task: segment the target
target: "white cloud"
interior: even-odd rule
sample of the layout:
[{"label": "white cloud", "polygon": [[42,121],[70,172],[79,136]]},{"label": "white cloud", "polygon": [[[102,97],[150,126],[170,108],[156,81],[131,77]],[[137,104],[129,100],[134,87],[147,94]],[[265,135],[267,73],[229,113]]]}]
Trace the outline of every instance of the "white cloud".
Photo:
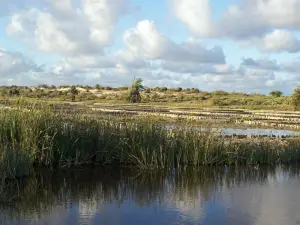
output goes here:
[{"label": "white cloud", "polygon": [[100,45],[107,45],[111,43],[113,30],[116,23],[120,15],[125,12],[126,8],[126,1],[124,0],[113,1],[109,0],[103,0],[99,1],[91,0],[83,0],[83,10],[85,15],[90,23],[90,38],[96,43]]},{"label": "white cloud", "polygon": [[[242,5],[230,5],[224,13],[218,18],[214,20],[212,18],[212,10],[209,0],[172,0],[173,10],[178,19],[182,21],[190,30],[195,36],[201,37],[205,36],[216,37],[229,37],[237,39],[247,39],[263,35],[270,31],[270,29],[293,29],[298,30],[300,27],[300,14],[298,13],[300,6],[300,0],[243,0]],[[278,33],[277,31],[270,36],[266,36],[266,38],[270,38],[274,42]],[[278,35],[282,35],[286,38],[291,39],[286,35],[281,33]],[[279,47],[268,46],[272,51],[274,47],[276,49]]]},{"label": "white cloud", "polygon": [[231,74],[235,73],[235,69],[233,67],[226,64],[215,64],[211,63],[201,64],[192,62],[188,63],[184,62],[164,62],[161,64],[161,68],[166,69],[164,70],[171,71],[177,73],[186,73],[191,74],[195,76],[197,76],[205,74]]},{"label": "white cloud", "polygon": [[300,41],[293,36],[289,33],[284,31],[278,30],[276,30],[269,34],[268,34],[264,37],[262,49],[268,51],[279,51],[296,52],[300,50]]},{"label": "white cloud", "polygon": [[0,49],[0,85],[9,85],[13,84],[24,85],[31,85],[35,82],[37,77],[41,77],[44,72],[43,66],[38,66],[35,62],[25,55],[19,52],[13,52],[7,51],[3,49]]},{"label": "white cloud", "polygon": [[41,70],[43,69],[38,66],[31,60],[25,56],[21,53],[15,52],[11,52],[0,49],[0,69],[1,79],[5,78],[12,79],[16,76],[27,73],[32,72],[36,72],[43,71]]},{"label": "white cloud", "polygon": [[108,56],[97,56],[81,55],[74,57],[64,58],[58,63],[52,66],[51,72],[58,75],[72,78],[70,77],[73,75],[96,72],[104,69],[115,68],[116,66],[116,59],[107,57]]},{"label": "white cloud", "polygon": [[256,59],[249,58],[245,58],[243,59],[242,60],[241,65],[247,67],[258,69],[267,70],[271,70],[276,71],[280,70],[280,66],[277,62],[276,60],[272,60],[264,58],[255,60]]},{"label": "white cloud", "polygon": [[7,27],[8,34],[20,37],[24,40],[33,40],[33,44],[39,50],[51,53],[56,53],[64,55],[84,54],[98,53],[102,51],[104,46],[112,44],[114,28],[120,16],[125,12],[126,6],[126,0],[111,1],[105,0],[98,1],[92,0],[83,0],[83,4],[82,8],[76,7],[75,1],[69,0],[53,1],[49,1],[45,6],[45,10],[41,10],[34,8],[27,9],[13,14],[11,22]]},{"label": "white cloud", "polygon": [[276,29],[276,30],[266,34],[262,37],[253,38],[247,41],[247,46],[255,45],[260,51],[265,52],[275,52],[273,53],[282,52],[295,53],[300,51],[300,40],[298,39],[289,32],[288,31]]},{"label": "white cloud", "polygon": [[220,20],[217,25],[218,33],[221,35],[226,35],[238,38],[244,38],[261,35],[267,32],[271,29],[279,29],[283,28],[288,29],[296,29],[300,28],[300,16],[298,10],[300,7],[300,1],[296,0],[244,0],[243,6],[231,6]]},{"label": "white cloud", "polygon": [[213,25],[211,20],[212,14],[212,10],[209,3],[209,0],[171,0],[173,10],[174,10],[175,14],[178,18],[180,20],[188,26],[188,27],[194,35],[199,36],[206,36],[212,34],[213,30],[212,31]]},{"label": "white cloud", "polygon": [[57,21],[51,14],[42,12],[38,15],[36,23],[36,27],[34,31],[35,41],[36,46],[41,50],[47,52],[67,54],[67,53],[71,54],[75,54],[89,49],[87,45],[91,42],[88,39],[86,45],[82,41],[85,39],[78,39],[74,34],[71,38],[68,30],[71,31],[72,27],[70,26],[64,26],[63,28],[63,24],[61,21]]},{"label": "white cloud", "polygon": [[[147,85],[194,87],[204,90],[212,90],[219,89],[241,91],[265,91],[269,88],[289,87],[298,84],[300,68],[298,59],[282,62],[264,57],[277,58],[272,54],[281,52],[296,53],[300,52],[300,44],[297,31],[300,27],[299,0],[244,0],[239,4],[235,3],[231,5],[217,17],[212,6],[212,1],[206,0],[171,0],[171,8],[176,16],[190,31],[192,37],[185,40],[178,41],[180,35],[173,40],[168,34],[174,32],[170,29],[162,30],[151,20],[141,18],[142,14],[131,16],[130,23],[139,19],[136,25],[131,28],[125,27],[126,23],[119,24],[118,33],[122,32],[120,28],[124,29],[123,40],[125,47],[118,49],[123,44],[119,42],[115,45],[115,38],[123,39],[115,36],[115,28],[122,16],[131,10],[130,0],[28,0],[24,1],[14,0],[2,0],[0,4],[0,15],[10,15],[11,19],[7,27],[7,34],[19,39],[33,50],[41,51],[59,59],[52,65],[47,65],[50,69],[46,72],[39,72],[38,66],[22,54],[2,51],[0,61],[1,81],[8,80],[19,83],[89,83],[98,82],[102,84],[121,85],[128,84],[134,76],[143,77]],[[207,47],[206,42],[212,46],[216,43],[222,43],[222,38],[229,38],[247,48],[255,47],[265,55],[254,59],[252,55],[245,55],[240,65],[231,65],[227,63],[222,47]],[[2,9],[8,7],[8,3],[14,5],[6,14]]]},{"label": "white cloud", "polygon": [[201,63],[225,63],[225,57],[223,51],[221,47],[215,47],[211,49],[207,49],[198,42],[193,40],[189,40],[181,44],[177,44],[167,37],[158,31],[153,21],[144,20],[139,22],[138,22],[137,26],[128,30],[124,34],[124,40],[129,50],[135,54],[146,58],[152,60],[163,60],[170,61],[189,62],[191,61]]},{"label": "white cloud", "polygon": [[150,63],[146,61],[143,57],[139,57],[134,54],[133,52],[129,51],[121,51],[116,54],[117,61],[117,65],[118,67],[122,67],[125,69],[130,69],[128,68],[135,69],[141,69],[150,67]]},{"label": "white cloud", "polygon": [[129,29],[125,31],[123,39],[130,51],[137,55],[140,55],[148,59],[164,59],[172,57],[176,57],[178,55],[182,54],[182,50],[173,42],[168,38],[162,34],[157,30],[155,26],[154,21],[145,20],[138,22],[136,27]]}]

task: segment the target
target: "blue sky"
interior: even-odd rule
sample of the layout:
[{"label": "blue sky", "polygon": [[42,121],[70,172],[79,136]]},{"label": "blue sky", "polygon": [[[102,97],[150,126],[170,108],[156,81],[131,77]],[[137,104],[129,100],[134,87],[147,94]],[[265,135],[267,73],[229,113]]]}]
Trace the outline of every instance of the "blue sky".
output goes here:
[{"label": "blue sky", "polygon": [[142,77],[146,85],[151,86],[161,85],[169,87],[196,87],[205,91],[218,90],[256,92],[265,93],[277,89],[289,95],[300,83],[299,68],[300,36],[300,16],[296,9],[300,7],[300,1],[288,0],[271,0],[267,1],[255,0],[155,0],[151,1],[141,0],[3,0],[0,4],[0,54],[0,84],[5,85],[15,84],[34,85],[43,83],[52,84],[71,84],[75,83],[90,84],[101,83],[99,84],[116,86],[129,84],[134,76]]}]

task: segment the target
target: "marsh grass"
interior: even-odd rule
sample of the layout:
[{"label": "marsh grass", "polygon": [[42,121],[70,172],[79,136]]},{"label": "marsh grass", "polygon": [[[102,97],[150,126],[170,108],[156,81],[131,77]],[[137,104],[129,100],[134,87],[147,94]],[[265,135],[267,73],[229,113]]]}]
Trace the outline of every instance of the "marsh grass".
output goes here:
[{"label": "marsh grass", "polygon": [[296,140],[281,142],[277,140],[270,141],[266,140],[258,140],[240,141],[228,140],[218,137],[208,130],[202,131],[195,131],[178,128],[171,130],[166,129],[164,125],[150,121],[133,121],[120,123],[120,121],[111,119],[107,120],[90,117],[83,113],[66,113],[62,111],[55,111],[49,106],[38,103],[32,104],[25,102],[18,102],[0,109],[0,170],[5,172],[7,177],[13,178],[30,174],[34,166],[45,166],[50,168],[63,167],[69,167],[73,165],[91,164],[135,166],[145,169],[153,169],[208,165],[223,164],[241,164],[245,165],[266,164],[281,164],[298,163],[300,159],[300,141]]}]

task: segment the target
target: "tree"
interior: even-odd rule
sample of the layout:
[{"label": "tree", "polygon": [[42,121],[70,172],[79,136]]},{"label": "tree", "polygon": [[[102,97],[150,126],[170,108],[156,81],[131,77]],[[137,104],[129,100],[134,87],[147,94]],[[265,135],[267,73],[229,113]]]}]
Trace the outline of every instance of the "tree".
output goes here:
[{"label": "tree", "polygon": [[200,90],[196,88],[192,88],[191,91],[193,93],[200,93]]},{"label": "tree", "polygon": [[180,87],[174,89],[176,93],[177,92],[181,92],[183,89]]},{"label": "tree", "polygon": [[269,94],[270,96],[275,97],[281,97],[283,93],[280,91],[271,91]]},{"label": "tree", "polygon": [[299,86],[294,90],[293,97],[293,102],[294,108],[295,110],[299,110],[300,108],[300,86]]},{"label": "tree", "polygon": [[73,103],[74,102],[76,97],[76,95],[80,94],[79,93],[79,92],[76,87],[77,86],[72,86],[70,90],[72,98]]},{"label": "tree", "polygon": [[95,86],[97,90],[100,90],[101,88],[100,84],[96,84],[96,86]]},{"label": "tree", "polygon": [[129,93],[128,100],[133,103],[137,103],[141,102],[141,96],[140,92],[146,89],[144,88],[143,84],[143,82],[142,78],[134,78],[133,82],[132,83],[130,90],[129,88]]},{"label": "tree", "polygon": [[8,95],[13,96],[11,95],[15,95],[19,96],[20,94],[20,90],[14,87],[8,90]]}]

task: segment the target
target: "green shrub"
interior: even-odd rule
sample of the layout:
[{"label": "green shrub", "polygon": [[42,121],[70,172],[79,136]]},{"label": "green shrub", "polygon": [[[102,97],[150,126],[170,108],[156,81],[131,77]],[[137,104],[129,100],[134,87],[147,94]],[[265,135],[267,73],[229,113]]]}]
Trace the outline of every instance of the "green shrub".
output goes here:
[{"label": "green shrub", "polygon": [[270,96],[275,97],[281,97],[283,93],[280,91],[272,91],[268,94],[270,94]]}]

